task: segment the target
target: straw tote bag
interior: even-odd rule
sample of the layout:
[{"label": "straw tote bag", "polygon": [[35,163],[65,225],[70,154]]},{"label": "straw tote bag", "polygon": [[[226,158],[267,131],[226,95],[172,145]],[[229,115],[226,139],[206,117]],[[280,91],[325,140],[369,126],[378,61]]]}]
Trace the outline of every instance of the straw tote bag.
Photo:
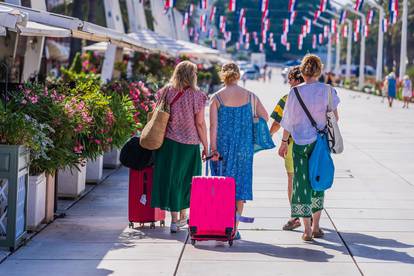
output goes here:
[{"label": "straw tote bag", "polygon": [[141,133],[140,144],[143,148],[150,150],[155,150],[159,149],[162,145],[164,140],[167,127],[170,116],[170,109],[173,104],[183,95],[183,91],[178,93],[169,105],[166,99],[169,88],[166,88],[157,104],[156,108],[153,112],[148,114],[148,121]]}]

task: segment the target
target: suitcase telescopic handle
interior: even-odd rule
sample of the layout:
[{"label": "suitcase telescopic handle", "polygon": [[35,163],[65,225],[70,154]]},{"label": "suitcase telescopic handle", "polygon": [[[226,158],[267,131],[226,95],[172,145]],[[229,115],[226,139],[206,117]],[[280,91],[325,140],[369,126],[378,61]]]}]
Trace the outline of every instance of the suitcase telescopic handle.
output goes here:
[{"label": "suitcase telescopic handle", "polygon": [[[210,160],[215,156],[213,155],[206,157],[205,161],[206,163],[206,170],[205,175],[208,176],[209,174],[209,163],[213,161]],[[219,158],[219,173],[221,177],[223,174],[222,170],[223,164],[222,166],[223,161],[223,157],[221,155]]]}]

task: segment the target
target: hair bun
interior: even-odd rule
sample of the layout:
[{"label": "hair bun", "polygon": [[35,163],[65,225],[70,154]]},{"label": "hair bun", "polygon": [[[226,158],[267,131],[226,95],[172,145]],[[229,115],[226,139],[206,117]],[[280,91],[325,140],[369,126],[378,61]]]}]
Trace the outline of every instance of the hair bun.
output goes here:
[{"label": "hair bun", "polygon": [[227,85],[236,82],[240,79],[240,70],[237,64],[233,63],[227,63],[222,66],[221,73],[220,73],[222,81]]}]

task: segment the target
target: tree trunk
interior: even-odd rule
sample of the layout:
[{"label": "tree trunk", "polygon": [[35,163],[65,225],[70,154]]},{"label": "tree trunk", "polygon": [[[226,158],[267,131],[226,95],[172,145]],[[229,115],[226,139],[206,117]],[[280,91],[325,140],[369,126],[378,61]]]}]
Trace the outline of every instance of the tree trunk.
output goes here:
[{"label": "tree trunk", "polygon": [[[81,39],[71,38],[70,48],[70,52],[69,63],[71,63],[76,54],[76,53],[81,51]],[[82,0],[74,0],[73,2],[72,15],[74,17],[83,20],[83,17]]]}]

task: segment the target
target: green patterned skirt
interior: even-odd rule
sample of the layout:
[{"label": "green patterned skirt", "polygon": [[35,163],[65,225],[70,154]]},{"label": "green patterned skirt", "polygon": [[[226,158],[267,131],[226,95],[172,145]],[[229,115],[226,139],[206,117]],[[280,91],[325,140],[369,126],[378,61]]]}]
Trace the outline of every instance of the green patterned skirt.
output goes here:
[{"label": "green patterned skirt", "polygon": [[293,144],[293,160],[294,166],[293,189],[291,204],[292,217],[311,217],[313,213],[323,210],[324,202],[324,192],[318,192],[313,190],[310,183],[308,162],[315,145],[315,143],[308,145],[301,145]]},{"label": "green patterned skirt", "polygon": [[155,163],[151,204],[152,207],[175,212],[189,208],[191,184],[193,176],[197,176],[201,175],[201,157],[199,145],[194,145],[182,144],[166,138],[161,148],[155,152]]}]

